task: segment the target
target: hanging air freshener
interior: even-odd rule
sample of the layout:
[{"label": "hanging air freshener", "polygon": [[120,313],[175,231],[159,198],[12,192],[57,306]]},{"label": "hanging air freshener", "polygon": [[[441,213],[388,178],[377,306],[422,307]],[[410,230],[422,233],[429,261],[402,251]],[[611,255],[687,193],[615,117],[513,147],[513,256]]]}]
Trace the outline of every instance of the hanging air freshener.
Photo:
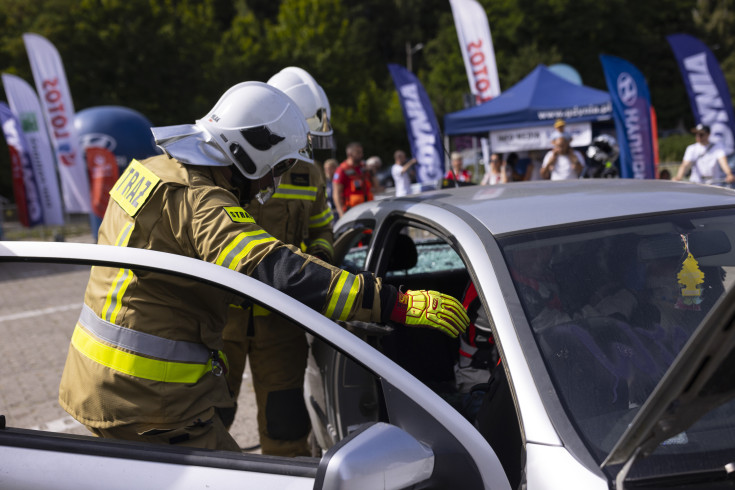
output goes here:
[{"label": "hanging air freshener", "polygon": [[705,274],[699,268],[698,262],[689,250],[687,235],[681,235],[686,256],[683,262],[681,270],[677,276],[679,284],[682,285],[681,294],[676,304],[676,308],[681,309],[686,309],[698,311],[700,310],[699,304],[703,301],[701,285],[704,281]]}]

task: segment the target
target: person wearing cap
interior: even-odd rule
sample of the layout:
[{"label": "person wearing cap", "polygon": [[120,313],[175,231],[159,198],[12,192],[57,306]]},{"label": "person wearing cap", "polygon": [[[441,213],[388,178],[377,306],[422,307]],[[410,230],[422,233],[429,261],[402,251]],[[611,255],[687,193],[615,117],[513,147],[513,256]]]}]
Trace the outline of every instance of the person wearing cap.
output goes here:
[{"label": "person wearing cap", "polygon": [[679,181],[683,179],[691,168],[690,182],[706,184],[721,184],[725,182],[729,184],[735,182],[735,178],[729,166],[724,148],[720,143],[710,141],[710,127],[700,123],[690,130],[695,134],[696,142],[686,147],[682,163],[672,180]]},{"label": "person wearing cap", "polygon": [[548,151],[544,157],[540,173],[543,179],[560,180],[565,180],[578,179],[582,173],[584,166],[584,158],[581,153],[573,149],[570,144],[572,138],[569,134],[558,131],[554,131],[551,136],[552,145],[552,149]]},{"label": "person wearing cap", "polygon": [[[276,190],[282,175],[298,161],[313,162],[309,149],[309,126],[294,101],[279,89],[261,82],[243,82],[229,89],[206,116],[192,124],[152,128],[155,142],[165,153],[140,162],[134,159],[113,187],[99,234],[99,244],[146,249],[191,257],[245,274],[290,296],[333,320],[354,320],[433,328],[454,337],[466,330],[470,318],[458,300],[434,291],[417,290],[402,292],[368,272],[354,274],[332,266],[281,241],[264,230],[242,206],[257,198],[264,204]],[[92,267],[84,298],[84,304],[73,333],[59,388],[59,402],[63,409],[97,436],[132,441],[236,451],[241,450],[222,422],[220,411],[235,404],[227,383],[222,333],[231,303],[245,305],[243,299],[214,288],[169,275],[123,268]]]}]

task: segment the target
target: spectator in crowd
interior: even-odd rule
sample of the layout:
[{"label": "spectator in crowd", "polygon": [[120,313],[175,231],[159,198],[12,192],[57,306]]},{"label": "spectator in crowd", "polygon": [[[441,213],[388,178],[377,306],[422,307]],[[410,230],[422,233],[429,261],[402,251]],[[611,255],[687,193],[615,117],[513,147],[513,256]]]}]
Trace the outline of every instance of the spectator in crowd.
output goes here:
[{"label": "spectator in crowd", "polygon": [[394,163],[391,168],[391,173],[395,187],[395,195],[398,197],[410,194],[411,180],[409,171],[417,161],[415,158],[407,161],[406,153],[402,150],[396,150],[394,153]]},{"label": "spectator in crowd", "polygon": [[488,170],[481,181],[481,185],[492,185],[509,182],[509,169],[507,163],[503,158],[503,153],[492,153],[490,160],[490,165]]},{"label": "spectator in crowd", "polygon": [[669,170],[664,168],[659,173],[659,174],[658,178],[662,180],[671,180],[671,178],[672,178],[670,173]]},{"label": "spectator in crowd", "polygon": [[372,189],[373,194],[381,193],[385,190],[383,185],[380,183],[379,174],[382,167],[382,159],[378,156],[370,156],[366,161],[366,170],[370,177]]},{"label": "spectator in crowd", "polygon": [[541,169],[543,158],[540,152],[535,150],[528,153],[529,159],[530,161],[526,167],[525,174],[523,180],[528,181],[541,180]]},{"label": "spectator in crowd", "polygon": [[[526,168],[516,152],[512,152],[507,155],[506,160],[507,168],[509,175],[509,182],[515,182],[524,180],[525,172],[525,168]],[[527,164],[527,160],[525,163]]]},{"label": "spectator in crowd", "polygon": [[334,175],[338,166],[338,162],[335,158],[330,158],[325,161],[323,167],[325,178],[326,186],[327,202],[332,212],[336,212],[333,196],[333,188],[332,183]]},{"label": "spectator in crowd", "polygon": [[363,148],[360,142],[350,142],[346,148],[346,154],[347,158],[339,165],[333,177],[333,196],[335,207],[340,218],[347,210],[356,205],[373,199],[371,180],[365,169],[365,164],[362,159],[363,157]]},{"label": "spectator in crowd", "polygon": [[445,179],[450,180],[455,180],[455,175],[458,182],[471,182],[471,175],[463,166],[463,158],[461,153],[457,152],[451,152],[451,169],[445,174]]},{"label": "spectator in crowd", "polygon": [[541,175],[543,179],[562,180],[578,179],[582,172],[584,167],[584,158],[582,154],[572,148],[570,144],[571,140],[571,136],[567,133],[556,131],[552,134],[552,149],[547,152],[544,158],[541,170]]},{"label": "spectator in crowd", "polygon": [[721,184],[725,182],[729,184],[735,183],[735,178],[728,164],[724,148],[719,142],[710,142],[710,127],[701,123],[691,130],[695,135],[696,141],[686,148],[682,163],[679,168],[676,175],[672,180],[679,181],[683,179],[691,167],[691,174],[689,180],[693,182],[708,184]]}]

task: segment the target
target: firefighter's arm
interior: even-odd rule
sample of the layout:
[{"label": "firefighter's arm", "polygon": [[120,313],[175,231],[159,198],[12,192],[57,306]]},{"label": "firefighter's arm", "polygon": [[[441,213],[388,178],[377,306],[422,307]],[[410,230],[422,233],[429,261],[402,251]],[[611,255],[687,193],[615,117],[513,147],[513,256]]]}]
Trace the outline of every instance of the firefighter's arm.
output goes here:
[{"label": "firefighter's arm", "polygon": [[410,290],[405,293],[398,292],[396,301],[390,316],[391,320],[408,326],[430,328],[436,329],[452,337],[456,337],[467,329],[470,320],[463,305],[454,297],[434,291],[420,290]]},{"label": "firefighter's arm", "polygon": [[318,186],[317,196],[309,218],[308,229],[308,239],[306,252],[319,258],[329,263],[333,263],[333,234],[332,229],[333,215],[327,203],[325,186],[323,184]]}]

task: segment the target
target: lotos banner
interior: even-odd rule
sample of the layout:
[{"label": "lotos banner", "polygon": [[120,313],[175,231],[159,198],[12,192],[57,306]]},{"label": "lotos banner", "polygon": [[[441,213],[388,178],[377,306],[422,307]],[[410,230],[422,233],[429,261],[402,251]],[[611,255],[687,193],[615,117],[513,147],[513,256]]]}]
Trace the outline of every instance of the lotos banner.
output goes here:
[{"label": "lotos banner", "polygon": [[650,179],[655,178],[655,159],[652,134],[650,93],[644,78],[640,71],[633,65],[627,61],[614,56],[600,55],[607,85],[611,96],[620,154],[620,174],[622,178]]},{"label": "lotos banner", "polygon": [[710,126],[711,132],[711,141],[720,143],[725,147],[725,151],[729,155],[735,152],[735,118],[730,94],[727,83],[718,62],[709,48],[697,38],[686,34],[675,34],[666,37],[677,60],[689,98],[695,122]]},{"label": "lotos banner", "polygon": [[471,91],[475,96],[477,104],[488,101],[501,93],[492,39],[486,13],[482,6],[475,0],[450,0],[451,7],[470,86]]},{"label": "lotos banner", "polygon": [[23,38],[29,58],[35,82],[44,110],[48,130],[55,152],[65,208],[68,213],[91,213],[89,185],[86,166],[80,150],[74,126],[74,108],[62,62],[57,50],[48,40],[38,34],[24,33]]},{"label": "lotos banner", "polygon": [[411,72],[399,65],[393,64],[387,64],[397,90],[407,128],[412,156],[417,159],[417,179],[419,183],[426,184],[436,183],[443,178],[443,147],[438,123],[429,99],[421,83]]},{"label": "lotos banner", "polygon": [[44,224],[48,226],[63,226],[63,208],[53,153],[49,140],[39,99],[32,87],[24,80],[14,75],[2,74],[2,80],[10,109],[20,122],[22,131],[28,144],[28,150],[32,169],[38,187],[40,203],[43,209]]},{"label": "lotos banner", "polygon": [[19,121],[5,103],[0,102],[0,121],[10,154],[13,189],[19,220],[22,225],[30,227],[43,223],[43,212],[39,197],[39,193],[30,162],[28,146],[21,129]]}]

